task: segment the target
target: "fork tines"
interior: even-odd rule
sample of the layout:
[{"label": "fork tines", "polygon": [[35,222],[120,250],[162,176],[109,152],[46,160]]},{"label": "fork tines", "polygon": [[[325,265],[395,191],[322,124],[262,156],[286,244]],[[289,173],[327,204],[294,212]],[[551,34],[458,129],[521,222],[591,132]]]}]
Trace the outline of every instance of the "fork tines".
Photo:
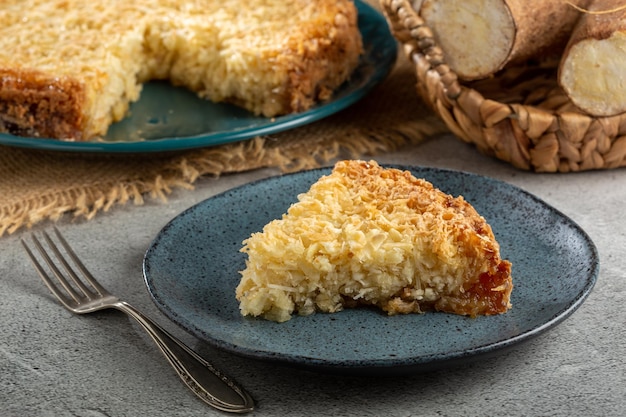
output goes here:
[{"label": "fork tines", "polygon": [[68,308],[74,308],[82,300],[89,299],[94,292],[102,294],[105,290],[100,286],[77,256],[71,247],[63,237],[57,228],[54,227],[55,235],[68,258],[70,259],[78,270],[85,278],[94,289],[88,288],[79,277],[76,271],[70,264],[59,247],[48,233],[44,231],[42,235],[49,249],[54,255],[56,259],[63,267],[70,279],[63,274],[40,240],[34,234],[32,238],[33,243],[37,251],[56,279],[64,291],[57,285],[23,239],[21,242],[34,265],[38,273],[46,285],[55,296]]}]

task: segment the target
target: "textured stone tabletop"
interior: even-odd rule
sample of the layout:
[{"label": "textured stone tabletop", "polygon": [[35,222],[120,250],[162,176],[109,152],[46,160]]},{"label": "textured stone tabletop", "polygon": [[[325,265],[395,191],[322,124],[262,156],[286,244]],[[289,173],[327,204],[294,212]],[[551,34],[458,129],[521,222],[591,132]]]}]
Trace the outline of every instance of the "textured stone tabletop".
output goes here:
[{"label": "textured stone tabletop", "polygon": [[[597,284],[586,302],[567,320],[545,333],[488,359],[437,372],[390,378],[344,376],[311,372],[239,357],[199,342],[169,321],[157,310],[144,286],[141,267],[144,252],[159,230],[181,211],[217,193],[255,179],[279,174],[268,169],[236,175],[201,179],[194,190],[175,190],[167,203],[152,199],[142,206],[120,206],[89,221],[63,218],[56,224],[106,287],[155,319],[245,386],[257,400],[256,416],[623,416],[626,409],[626,311],[623,307],[626,296],[626,222],[623,217],[626,203],[626,169],[570,174],[538,174],[519,171],[506,164],[479,154],[474,148],[450,137],[434,138],[415,148],[374,158],[379,162],[432,166],[474,172],[514,184],[546,201],[579,224],[589,235],[599,250],[601,265]],[[26,258],[18,240],[31,232],[23,231],[0,238],[0,416],[200,416],[223,415],[200,402],[179,381],[154,345],[136,324],[120,313],[106,312],[78,317],[63,309],[50,295]],[[34,230],[43,230],[51,225],[43,223]]]}]

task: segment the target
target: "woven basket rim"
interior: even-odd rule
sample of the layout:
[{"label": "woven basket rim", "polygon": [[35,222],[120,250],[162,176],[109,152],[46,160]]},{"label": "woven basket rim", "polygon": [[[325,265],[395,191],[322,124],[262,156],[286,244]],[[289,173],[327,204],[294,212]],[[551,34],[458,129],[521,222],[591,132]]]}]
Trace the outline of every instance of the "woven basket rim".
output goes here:
[{"label": "woven basket rim", "polygon": [[[474,144],[482,152],[507,162],[520,169],[539,172],[565,172],[615,168],[626,166],[626,114],[604,117],[597,117],[586,114],[576,108],[558,85],[556,78],[556,68],[544,63],[506,68],[490,79],[468,82],[459,80],[458,76],[446,63],[443,50],[437,44],[432,31],[426,24],[409,0],[380,0],[383,10],[393,34],[403,46],[406,54],[415,66],[417,78],[417,92],[444,122],[454,135],[466,142]],[[499,97],[489,98],[480,86],[490,88],[497,92],[503,77],[510,77],[514,74],[519,76],[527,82],[528,93],[518,101],[502,100],[502,90]],[[554,78],[546,78],[552,70]]]}]

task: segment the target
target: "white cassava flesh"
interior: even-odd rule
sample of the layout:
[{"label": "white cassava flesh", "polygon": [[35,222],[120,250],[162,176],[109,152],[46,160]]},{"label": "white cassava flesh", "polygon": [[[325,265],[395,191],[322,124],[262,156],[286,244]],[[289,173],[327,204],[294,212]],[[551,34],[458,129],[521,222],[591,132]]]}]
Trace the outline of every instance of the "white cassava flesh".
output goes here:
[{"label": "white cassava flesh", "polygon": [[[603,0],[594,2],[589,8],[589,12],[582,16],[574,31],[561,61],[559,73],[559,82],[573,103],[584,112],[596,116],[612,116],[626,111],[626,11],[623,0]],[[609,14],[603,11],[615,10]]]},{"label": "white cassava flesh", "polygon": [[[581,12],[563,0],[466,0],[462,1],[424,0],[414,5],[425,22],[433,31],[435,39],[444,52],[447,62],[460,78],[468,80],[486,78],[510,64],[518,63],[547,54],[561,52],[567,43],[571,31]],[[578,6],[585,7],[587,0],[572,1]]]}]

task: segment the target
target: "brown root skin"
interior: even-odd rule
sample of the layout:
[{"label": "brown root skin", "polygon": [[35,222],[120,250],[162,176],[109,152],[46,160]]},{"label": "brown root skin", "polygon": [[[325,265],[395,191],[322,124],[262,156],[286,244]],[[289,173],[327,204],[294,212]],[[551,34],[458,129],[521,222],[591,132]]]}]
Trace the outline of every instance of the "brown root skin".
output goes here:
[{"label": "brown root skin", "polygon": [[626,11],[622,0],[595,0],[583,13],[571,36],[561,60],[558,75],[559,83],[573,103],[582,111],[594,116],[612,116],[626,111]]},{"label": "brown root skin", "polygon": [[[448,63],[461,79],[468,80],[487,78],[508,65],[521,63],[529,59],[562,52],[581,12],[563,0],[465,0],[461,2],[454,2],[438,0],[423,0],[417,3],[418,12],[433,31],[437,41],[444,51]],[[586,7],[589,0],[572,0],[573,4],[580,8]]]}]

